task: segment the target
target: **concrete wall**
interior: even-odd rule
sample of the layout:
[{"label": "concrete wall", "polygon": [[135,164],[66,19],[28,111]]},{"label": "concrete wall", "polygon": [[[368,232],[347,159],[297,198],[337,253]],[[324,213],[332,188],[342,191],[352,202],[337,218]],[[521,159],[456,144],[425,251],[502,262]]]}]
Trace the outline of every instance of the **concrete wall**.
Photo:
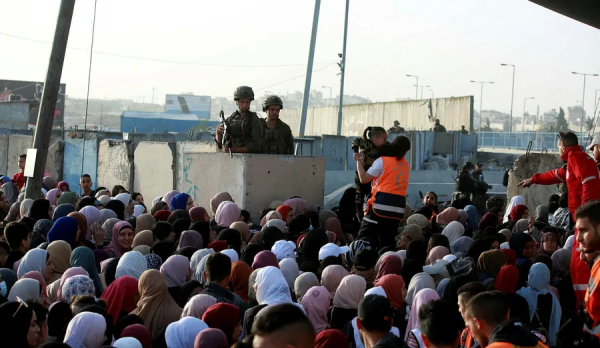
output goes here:
[{"label": "concrete wall", "polygon": [[98,151],[98,162],[97,185],[113,188],[111,187],[115,185],[121,185],[131,190],[130,184],[132,164],[129,158],[129,151],[127,142],[120,140],[103,140],[99,142]]},{"label": "concrete wall", "polygon": [[537,173],[542,173],[559,167],[564,164],[557,155],[543,154],[530,154],[521,156],[515,161],[513,169],[509,172],[509,179],[507,195],[508,202],[514,195],[519,195],[523,197],[529,209],[531,214],[535,209],[539,205],[548,203],[549,196],[558,192],[557,185],[551,185],[547,186],[539,185],[534,185],[529,188],[517,187],[518,183],[525,179],[530,178]]},{"label": "concrete wall", "polygon": [[[428,107],[429,99],[392,102],[349,105],[343,106],[343,114],[341,135],[350,136],[361,134],[367,126],[382,126],[386,129],[393,126],[393,120],[398,120],[406,130],[428,130],[433,126],[428,119],[429,111]],[[433,99],[432,105],[433,117],[438,118],[447,130],[460,130],[462,124],[469,130],[472,124],[473,96],[466,97],[446,98]],[[328,107],[308,108],[304,136],[331,134],[337,134],[337,105]],[[282,120],[289,124],[294,135],[298,135],[299,131],[301,109],[284,109],[281,115]]]},{"label": "concrete wall", "polygon": [[[93,189],[97,188],[98,150],[98,140],[95,135],[87,134],[84,143],[83,132],[69,132],[65,134],[64,156],[67,160],[63,161],[63,174],[62,179],[69,183],[71,190],[82,194],[78,186],[82,174],[89,174],[93,184]],[[85,143],[85,154],[83,149]]]},{"label": "concrete wall", "polygon": [[186,153],[184,159],[184,179],[183,186],[179,188],[193,197],[196,205],[208,207],[211,198],[220,191],[226,191],[230,193],[239,206],[250,211],[254,220],[258,220],[259,212],[273,200],[283,200],[296,195],[301,196],[312,204],[322,205],[324,196],[325,158],[313,157],[254,155],[245,155],[235,154],[231,159],[227,154],[217,153]]},{"label": "concrete wall", "polygon": [[185,174],[184,169],[187,163],[185,163],[186,153],[199,152],[203,152],[216,153],[217,151],[216,145],[214,141],[186,141],[182,142],[177,142],[176,145],[175,177],[175,187],[179,188],[183,187],[183,184],[185,180]]},{"label": "concrete wall", "polygon": [[173,189],[174,185],[174,154],[169,143],[152,142],[140,142],[135,149],[134,154],[134,191],[143,193],[149,200],[159,196],[163,196],[167,192]]},{"label": "concrete wall", "polygon": [[[20,171],[18,167],[18,159],[21,154],[26,154],[28,149],[32,147],[34,137],[25,135],[10,135],[8,138],[8,149],[6,157],[7,159],[6,171],[7,175],[11,177],[16,173]],[[54,177],[62,177],[62,156],[63,146],[62,141],[58,139],[54,139],[50,144],[47,158],[45,172]]]},{"label": "concrete wall", "polygon": [[16,101],[14,102],[0,102],[0,122],[3,128],[24,130],[28,129],[29,119],[30,102],[22,101]]}]

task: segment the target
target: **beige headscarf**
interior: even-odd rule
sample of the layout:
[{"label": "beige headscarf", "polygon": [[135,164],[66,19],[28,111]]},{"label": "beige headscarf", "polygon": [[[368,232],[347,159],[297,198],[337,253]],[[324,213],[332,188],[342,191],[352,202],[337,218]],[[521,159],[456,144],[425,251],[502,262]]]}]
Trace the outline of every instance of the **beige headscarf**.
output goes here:
[{"label": "beige headscarf", "polygon": [[54,268],[51,279],[49,283],[59,280],[64,272],[70,267],[70,258],[72,250],[70,245],[66,242],[62,240],[58,240],[48,244],[47,251],[54,266]]},{"label": "beige headscarf", "polygon": [[366,281],[363,277],[356,275],[349,275],[343,278],[335,294],[333,301],[334,306],[345,309],[357,309],[360,301],[364,296],[367,286]]},{"label": "beige headscarf", "polygon": [[343,266],[339,265],[330,265],[325,268],[322,274],[321,279],[321,285],[327,288],[330,293],[331,298],[334,298],[339,285],[344,277],[350,274]]},{"label": "beige headscarf", "polygon": [[153,340],[157,338],[160,334],[170,323],[178,321],[181,315],[182,310],[173,299],[167,290],[167,285],[164,276],[157,270],[148,270],[143,273],[139,280],[138,289],[140,295],[140,299],[137,304],[137,308],[130,313],[136,315],[142,318],[146,327],[149,329]]},{"label": "beige headscarf", "polygon": [[304,272],[300,276],[296,278],[294,285],[294,290],[298,303],[304,295],[311,287],[315,286],[319,286],[319,281],[315,274],[310,272]]},{"label": "beige headscarf", "polygon": [[153,226],[156,221],[154,217],[150,214],[146,213],[139,216],[136,220],[136,224],[135,233],[146,230],[151,230]]},{"label": "beige headscarf", "polygon": [[232,198],[230,194],[226,192],[219,192],[212,198],[210,202],[211,208],[213,215],[216,214],[217,209],[222,202],[226,201],[230,201]]},{"label": "beige headscarf", "polygon": [[236,221],[230,225],[230,228],[234,229],[240,232],[241,237],[243,241],[247,243],[250,241],[251,237],[248,224],[242,221]]},{"label": "beige headscarf", "polygon": [[134,248],[138,246],[145,245],[151,247],[154,243],[154,238],[153,234],[151,230],[142,230],[141,232],[137,233],[136,234],[133,240],[132,247]]}]

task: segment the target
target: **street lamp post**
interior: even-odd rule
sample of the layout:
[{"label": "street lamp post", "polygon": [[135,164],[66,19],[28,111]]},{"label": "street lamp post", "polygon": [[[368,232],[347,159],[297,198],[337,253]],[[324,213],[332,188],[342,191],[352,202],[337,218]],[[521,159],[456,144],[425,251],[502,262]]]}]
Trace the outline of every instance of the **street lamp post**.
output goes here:
[{"label": "street lamp post", "polygon": [[596,74],[572,72],[572,74],[578,75],[582,75],[584,76],[583,83],[583,88],[582,107],[581,125],[580,128],[580,134],[583,134],[583,125],[585,121],[584,107],[585,99],[586,76],[600,76],[597,74]]},{"label": "street lamp post", "polygon": [[324,88],[328,88],[330,91],[329,102],[329,106],[331,106],[332,98],[332,87],[324,86],[321,87]]},{"label": "street lamp post", "polygon": [[431,88],[429,91],[431,92],[431,99],[434,99],[434,92]]},{"label": "street lamp post", "polygon": [[526,101],[529,99],[535,99],[535,97],[527,97],[525,98],[524,99],[524,104],[523,113],[522,128],[522,132],[524,132],[525,120],[526,105]]},{"label": "street lamp post", "polygon": [[480,116],[479,129],[481,132],[482,114],[482,109],[483,91],[483,85],[487,83],[488,84],[494,84],[494,82],[480,81],[474,81],[472,80],[469,82],[474,83],[478,83],[481,85],[480,96]]},{"label": "street lamp post", "polygon": [[509,127],[509,132],[512,132],[512,124],[513,112],[514,92],[515,71],[516,69],[515,65],[502,63],[501,66],[511,66],[513,69],[512,87],[511,98],[510,120]]},{"label": "street lamp post", "polygon": [[412,77],[416,78],[416,85],[414,86],[417,86],[416,89],[415,96],[415,100],[417,100],[418,99],[418,76],[414,76],[414,75],[407,74],[406,76],[408,77]]}]

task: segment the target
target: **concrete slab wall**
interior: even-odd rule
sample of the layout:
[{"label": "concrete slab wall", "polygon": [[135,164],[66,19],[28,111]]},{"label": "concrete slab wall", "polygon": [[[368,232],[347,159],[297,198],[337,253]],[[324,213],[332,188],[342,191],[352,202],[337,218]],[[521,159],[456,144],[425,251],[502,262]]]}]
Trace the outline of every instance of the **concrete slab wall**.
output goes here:
[{"label": "concrete slab wall", "polygon": [[[394,120],[400,121],[401,125],[408,130],[428,130],[433,126],[428,118],[429,112],[429,99],[392,102],[349,105],[343,106],[343,115],[341,135],[350,136],[362,133],[367,126],[382,126],[387,129],[392,126]],[[462,97],[433,99],[432,103],[433,117],[439,119],[446,129],[457,131],[464,125],[467,129],[471,129],[472,122],[473,96]],[[308,109],[304,136],[328,134],[337,134],[337,106],[329,106]],[[280,116],[291,127],[293,135],[298,136],[301,111],[300,109],[285,109]]]},{"label": "concrete slab wall", "polygon": [[18,101],[14,102],[0,102],[0,122],[4,128],[13,129],[26,130],[28,129],[29,119],[30,102],[24,101]]},{"label": "concrete slab wall", "polygon": [[[82,193],[78,187],[81,175],[84,174],[89,174],[93,184],[93,189],[97,188],[98,150],[98,140],[96,136],[92,134],[87,134],[84,143],[83,132],[70,132],[65,135],[64,156],[67,160],[63,162],[63,180],[69,183],[71,190],[80,194]],[[82,148],[85,146],[85,154]],[[82,171],[82,161],[83,163],[83,174]]]},{"label": "concrete slab wall", "polygon": [[7,175],[11,177],[13,173],[8,172],[7,170],[9,151],[9,136],[7,135],[0,135],[0,173],[4,175]]},{"label": "concrete slab wall", "polygon": [[325,170],[347,170],[348,161],[348,151],[353,152],[350,148],[347,147],[347,138],[342,136],[328,135],[323,135],[322,140],[322,151],[321,149],[322,156],[326,158],[325,166],[326,166]]},{"label": "concrete slab wall", "polygon": [[[184,166],[184,160],[186,156],[186,153],[199,152],[216,153],[217,151],[216,145],[214,141],[184,141],[182,142],[177,142],[176,144],[175,173],[174,177],[175,183],[174,187],[177,189],[182,187],[185,180]],[[163,194],[167,192],[166,190]]]},{"label": "concrete slab wall", "polygon": [[32,147],[33,141],[33,137],[24,135],[9,135],[8,153],[7,172],[11,174],[8,174],[11,178],[13,174],[19,172],[18,163],[19,155],[27,153],[27,149]]},{"label": "concrete slab wall", "polygon": [[127,142],[120,140],[101,140],[98,146],[98,172],[97,185],[111,188],[115,185],[121,185],[131,190],[130,183],[132,165],[129,158],[129,152]]},{"label": "concrete slab wall", "polygon": [[167,192],[172,190],[174,186],[174,154],[168,143],[154,142],[140,142],[136,147],[134,153],[134,191],[143,193],[150,201],[156,197],[162,196]]},{"label": "concrete slab wall", "polygon": [[521,155],[514,163],[514,167],[509,174],[509,179],[507,195],[508,202],[514,195],[521,195],[524,199],[531,213],[538,205],[547,204],[550,195],[558,192],[557,185],[551,185],[547,186],[539,185],[534,185],[529,188],[517,187],[518,183],[525,179],[530,178],[537,173],[542,173],[562,166],[563,164],[558,155],[542,154]]}]

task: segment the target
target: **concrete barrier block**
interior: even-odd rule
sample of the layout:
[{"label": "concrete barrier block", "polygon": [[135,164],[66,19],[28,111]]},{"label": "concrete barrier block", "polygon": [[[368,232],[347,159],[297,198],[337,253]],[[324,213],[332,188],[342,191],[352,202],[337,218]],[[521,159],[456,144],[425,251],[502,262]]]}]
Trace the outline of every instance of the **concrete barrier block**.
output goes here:
[{"label": "concrete barrier block", "polygon": [[104,186],[111,189],[114,185],[121,185],[127,188],[129,188],[131,173],[131,165],[128,152],[128,146],[126,142],[121,140],[102,140],[98,147],[98,186]]},{"label": "concrete barrier block", "polygon": [[530,211],[533,212],[538,205],[547,204],[549,196],[558,192],[557,185],[550,185],[546,186],[540,185],[534,185],[529,188],[517,187],[518,183],[525,179],[530,178],[537,173],[542,173],[559,167],[564,164],[557,155],[543,154],[532,154],[526,155],[522,155],[515,161],[513,169],[509,172],[509,178],[507,194],[508,202],[514,195],[519,195],[523,197]]},{"label": "concrete barrier block", "polygon": [[325,159],[320,157],[296,156],[283,156],[248,154],[234,154],[232,158],[222,153],[201,153],[191,152],[184,155],[183,162],[183,184],[179,189],[191,195],[196,205],[208,207],[211,198],[217,193],[223,191],[229,192],[240,207],[249,211],[254,221],[258,221],[260,210],[264,209],[272,200],[284,200],[296,195],[303,197],[311,204],[323,205],[325,170]]},{"label": "concrete barrier block", "polygon": [[24,135],[9,135],[8,152],[8,158],[7,175],[11,177],[14,174],[20,171],[18,167],[18,161],[20,154],[27,154],[27,149],[32,147],[33,141],[33,137]]},{"label": "concrete barrier block", "polygon": [[176,142],[175,179],[175,187],[180,189],[183,185],[184,179],[184,175],[183,171],[185,154],[193,152],[205,152],[216,153],[217,151],[216,145],[214,141],[187,141],[183,142]]},{"label": "concrete barrier block", "polygon": [[160,142],[140,142],[137,146],[134,152],[134,191],[142,193],[148,199],[154,199],[155,197],[162,196],[167,192],[172,190],[174,186],[174,177],[173,172],[174,168],[173,153],[168,143]]},{"label": "concrete barrier block", "polygon": [[9,136],[7,135],[0,135],[0,149],[2,149],[0,152],[0,174],[11,176],[13,173],[9,174],[7,170],[8,166],[9,146]]}]

